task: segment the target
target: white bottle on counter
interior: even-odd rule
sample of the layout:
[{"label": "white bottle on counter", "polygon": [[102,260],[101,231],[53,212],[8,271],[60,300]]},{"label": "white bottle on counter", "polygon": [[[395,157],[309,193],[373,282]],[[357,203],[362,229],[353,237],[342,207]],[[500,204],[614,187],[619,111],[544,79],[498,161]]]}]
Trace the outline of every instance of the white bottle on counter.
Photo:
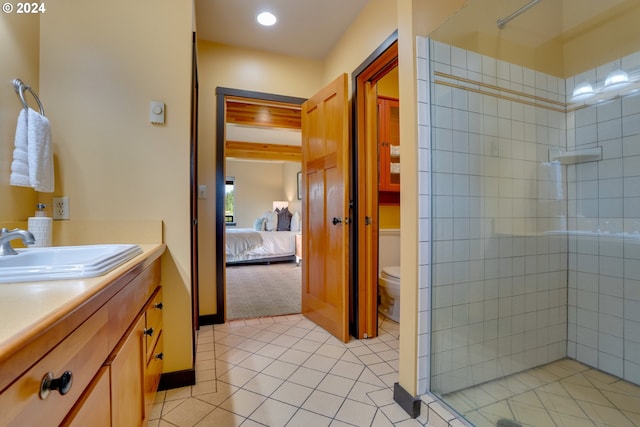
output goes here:
[{"label": "white bottle on counter", "polygon": [[52,218],[46,216],[46,212],[44,210],[46,205],[38,202],[35,217],[28,217],[28,230],[35,236],[35,244],[31,245],[33,247],[47,247],[52,245]]}]

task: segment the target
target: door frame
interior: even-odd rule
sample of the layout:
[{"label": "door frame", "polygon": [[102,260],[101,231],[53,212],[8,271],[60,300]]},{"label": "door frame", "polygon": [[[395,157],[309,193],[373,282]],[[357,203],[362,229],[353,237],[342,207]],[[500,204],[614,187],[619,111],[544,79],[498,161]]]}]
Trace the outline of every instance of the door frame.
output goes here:
[{"label": "door frame", "polygon": [[[378,192],[370,190],[378,187],[377,144],[374,156],[370,149],[373,144],[371,117],[367,117],[367,103],[371,101],[371,85],[375,83],[392,69],[398,66],[398,31],[396,30],[359,66],[352,73],[353,102],[352,107],[353,126],[352,167],[354,177],[358,177],[353,184],[354,215],[355,223],[352,229],[353,248],[350,262],[353,266],[352,299],[353,318],[352,333],[356,338],[371,338],[378,335],[377,307],[378,303],[377,277],[378,251],[377,233],[378,229]],[[370,224],[375,228],[372,239],[367,238],[367,222],[365,218],[369,213],[371,217]],[[375,175],[373,165],[375,161]],[[375,269],[375,275],[371,272]]]},{"label": "door frame", "polygon": [[190,230],[191,252],[191,278],[192,310],[192,337],[193,343],[192,354],[195,361],[196,349],[196,331],[199,330],[199,264],[198,241],[198,201],[197,180],[198,170],[197,166],[198,160],[198,118],[199,86],[197,63],[197,40],[196,33],[193,31],[192,40],[192,65],[191,98],[190,151],[190,216],[191,226]]},{"label": "door frame", "polygon": [[226,277],[225,246],[225,211],[224,207],[225,193],[225,151],[226,101],[227,96],[231,97],[253,99],[261,101],[286,103],[300,105],[307,99],[275,94],[221,87],[217,87],[215,92],[216,96],[216,139],[215,162],[215,248],[216,258],[215,262],[216,268],[216,314],[208,317],[207,324],[217,324],[224,323],[226,318],[225,307],[225,281]]}]

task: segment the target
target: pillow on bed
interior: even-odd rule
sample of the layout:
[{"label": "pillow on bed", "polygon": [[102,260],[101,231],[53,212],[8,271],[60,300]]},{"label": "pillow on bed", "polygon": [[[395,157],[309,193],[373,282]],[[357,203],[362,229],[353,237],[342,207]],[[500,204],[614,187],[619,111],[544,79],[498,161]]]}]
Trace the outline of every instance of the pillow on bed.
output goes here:
[{"label": "pillow on bed", "polygon": [[284,207],[284,208],[280,210],[276,209],[278,219],[277,224],[277,231],[290,231],[290,225],[292,214],[288,209],[288,207]]},{"label": "pillow on bed", "polygon": [[266,222],[265,217],[260,217],[256,219],[254,223],[254,230],[257,231],[264,231],[265,229],[265,224]]},{"label": "pillow on bed", "polygon": [[292,231],[296,231],[296,232],[300,230],[300,217],[298,212],[296,212],[291,216],[290,229]]},{"label": "pillow on bed", "polygon": [[264,230],[267,231],[276,231],[278,226],[278,216],[277,212],[266,211],[265,216],[264,215],[265,221],[265,226]]}]

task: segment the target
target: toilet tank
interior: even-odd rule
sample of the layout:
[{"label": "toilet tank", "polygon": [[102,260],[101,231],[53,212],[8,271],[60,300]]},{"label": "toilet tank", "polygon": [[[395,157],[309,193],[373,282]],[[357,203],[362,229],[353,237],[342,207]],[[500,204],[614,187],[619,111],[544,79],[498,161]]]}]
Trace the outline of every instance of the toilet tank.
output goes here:
[{"label": "toilet tank", "polygon": [[384,266],[400,266],[400,229],[379,229],[379,239],[378,262],[379,274]]}]

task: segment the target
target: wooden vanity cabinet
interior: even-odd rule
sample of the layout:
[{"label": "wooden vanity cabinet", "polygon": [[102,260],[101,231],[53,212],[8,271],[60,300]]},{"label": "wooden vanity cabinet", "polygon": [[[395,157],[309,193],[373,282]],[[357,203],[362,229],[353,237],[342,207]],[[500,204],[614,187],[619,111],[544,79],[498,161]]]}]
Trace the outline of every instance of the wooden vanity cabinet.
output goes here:
[{"label": "wooden vanity cabinet", "polygon": [[155,395],[159,384],[162,371],[164,355],[163,350],[162,321],[162,311],[163,307],[162,288],[158,288],[156,293],[149,303],[145,312],[146,330],[148,331],[153,330],[153,334],[145,334],[146,348],[146,361],[144,381],[144,392],[145,414],[147,419],[156,396]]},{"label": "wooden vanity cabinet", "polygon": [[[145,303],[141,311],[136,314],[135,321],[113,351],[105,364],[110,370],[111,394],[110,392],[112,426],[126,426],[137,427],[146,425],[162,371],[162,357],[154,359],[154,364],[150,366],[150,361],[158,345],[159,339],[162,333],[162,291],[161,287],[150,288],[146,285],[146,289],[152,291],[152,295],[148,298],[148,292],[143,292],[138,298],[146,298]],[[133,310],[135,305],[128,300],[122,303],[132,306],[127,311]]]},{"label": "wooden vanity cabinet", "polygon": [[[0,426],[27,426],[58,425],[74,407],[76,401],[84,399],[83,393],[100,369],[108,353],[106,337],[108,316],[106,308],[102,308],[88,319],[67,337],[52,349],[39,361],[26,372],[17,378],[15,382],[0,394]],[[67,393],[62,395],[55,391],[51,391],[42,399],[40,391],[42,381],[47,373],[51,373],[55,378],[59,378],[66,371],[72,372],[72,384]]]},{"label": "wooden vanity cabinet", "polygon": [[[48,332],[53,337],[61,335],[60,328],[72,331],[61,341],[55,342],[45,334],[39,340],[44,344],[36,346],[44,355],[0,393],[0,426],[34,426],[38,425],[135,427],[146,425],[162,371],[162,291],[160,285],[160,259],[156,258],[147,265],[140,264],[123,274],[50,328]],[[64,371],[71,371],[73,380],[68,392],[64,396],[53,390],[44,398],[39,397],[42,377],[48,372],[59,378]],[[90,313],[77,326],[74,322],[74,313]]]}]

